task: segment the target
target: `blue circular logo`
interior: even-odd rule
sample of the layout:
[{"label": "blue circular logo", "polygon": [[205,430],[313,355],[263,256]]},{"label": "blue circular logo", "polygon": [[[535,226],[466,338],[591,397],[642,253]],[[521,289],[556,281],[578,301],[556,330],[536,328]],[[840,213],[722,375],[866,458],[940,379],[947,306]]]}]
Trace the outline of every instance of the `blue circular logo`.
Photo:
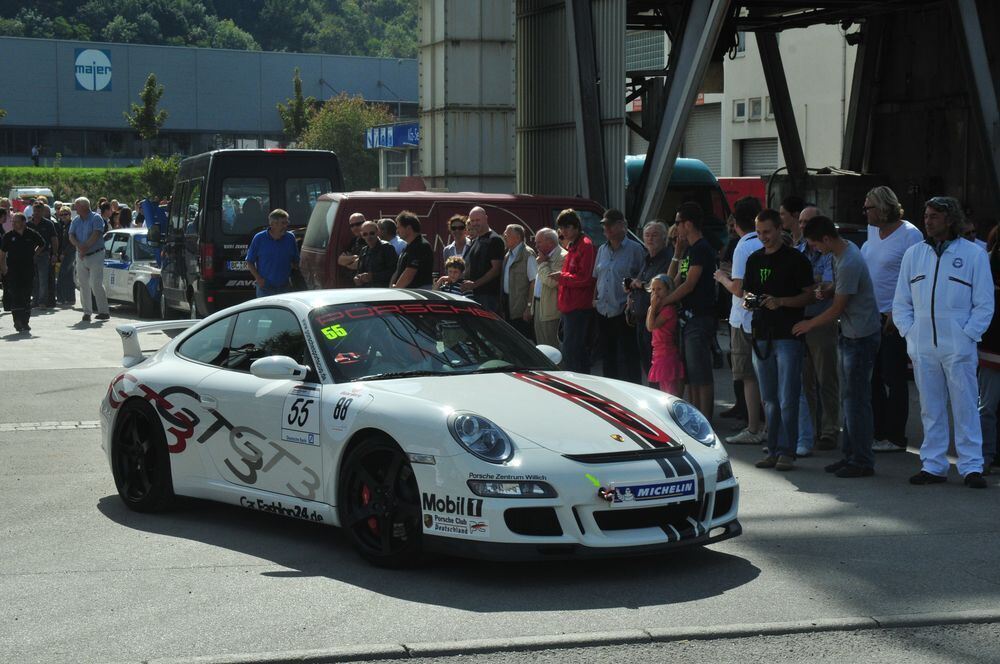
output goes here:
[{"label": "blue circular logo", "polygon": [[77,54],[75,62],[75,76],[78,89],[93,91],[102,91],[110,88],[112,73],[111,63],[108,51],[93,49],[80,49]]},{"label": "blue circular logo", "polygon": [[959,257],[956,257],[953,261],[953,267],[958,268],[959,268],[963,267],[964,263],[963,259]]}]

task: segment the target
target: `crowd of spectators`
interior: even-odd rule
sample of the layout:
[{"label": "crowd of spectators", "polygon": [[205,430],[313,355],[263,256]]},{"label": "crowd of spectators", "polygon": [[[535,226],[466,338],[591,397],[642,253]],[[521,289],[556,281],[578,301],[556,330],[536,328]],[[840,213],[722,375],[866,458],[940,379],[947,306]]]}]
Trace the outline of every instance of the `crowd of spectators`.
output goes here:
[{"label": "crowd of spectators", "polygon": [[[682,203],[673,220],[650,220],[633,236],[621,211],[608,209],[601,221],[605,241],[594,244],[572,208],[559,213],[555,226],[534,233],[516,223],[494,231],[483,207],[449,219],[451,241],[442,248],[443,276],[433,275],[433,289],[466,295],[499,314],[526,338],[561,349],[563,369],[587,374],[598,366],[603,376],[655,387],[690,400],[709,420],[728,417],[743,422],[727,443],[760,445],[764,453],[757,467],[791,470],[816,451],[839,450],[840,458],[824,468],[839,478],[869,477],[875,473],[875,453],[903,450],[907,444],[909,360],[920,397],[924,437],[921,470],[909,480],[916,485],[946,481],[949,416],[964,484],[979,489],[996,459],[997,415],[1000,397],[1000,325],[992,325],[1000,258],[996,229],[983,247],[955,198],[935,197],[926,202],[922,230],[903,218],[903,210],[892,190],[881,185],[867,193],[863,211],[868,223],[867,240],[859,247],[840,235],[837,225],[816,206],[792,195],[770,210],[751,196],[737,201],[730,219],[730,238],[718,251],[706,236],[705,213],[695,202]],[[356,284],[415,287],[428,281],[434,257],[414,214],[404,213],[388,223],[398,225],[405,244],[389,280],[368,281],[364,267],[355,278]],[[738,403],[715,415],[715,384],[719,371],[712,359],[718,336],[729,337],[731,375]]]}]

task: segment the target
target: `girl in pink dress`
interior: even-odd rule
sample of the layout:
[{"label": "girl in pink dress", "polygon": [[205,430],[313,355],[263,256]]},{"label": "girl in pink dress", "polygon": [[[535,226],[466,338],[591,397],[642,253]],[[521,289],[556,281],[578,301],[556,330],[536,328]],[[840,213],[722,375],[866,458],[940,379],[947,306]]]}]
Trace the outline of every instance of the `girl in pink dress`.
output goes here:
[{"label": "girl in pink dress", "polygon": [[652,334],[652,361],[648,378],[651,383],[658,383],[661,391],[677,396],[681,395],[684,373],[683,366],[677,344],[678,332],[678,315],[675,305],[661,304],[674,289],[674,282],[667,274],[659,274],[651,282],[651,304],[647,312],[646,327]]}]

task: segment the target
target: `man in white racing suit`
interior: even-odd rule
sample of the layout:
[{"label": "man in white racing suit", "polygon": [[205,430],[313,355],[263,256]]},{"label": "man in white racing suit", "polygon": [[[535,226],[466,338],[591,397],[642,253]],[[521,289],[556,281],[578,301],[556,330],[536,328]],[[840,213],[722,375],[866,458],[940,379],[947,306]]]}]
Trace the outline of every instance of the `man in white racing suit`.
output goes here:
[{"label": "man in white racing suit", "polygon": [[893,319],[901,335],[905,338],[920,398],[923,438],[921,449],[922,470],[909,481],[919,485],[945,482],[949,471],[947,454],[949,439],[947,404],[951,401],[955,443],[959,458],[958,469],[968,487],[984,489],[981,429],[977,412],[978,388],[976,379],[977,343],[991,322],[994,308],[993,284],[987,254],[958,234],[965,217],[958,201],[950,197],[935,197],[926,202],[924,218],[927,240],[909,248],[903,257],[893,303]]}]

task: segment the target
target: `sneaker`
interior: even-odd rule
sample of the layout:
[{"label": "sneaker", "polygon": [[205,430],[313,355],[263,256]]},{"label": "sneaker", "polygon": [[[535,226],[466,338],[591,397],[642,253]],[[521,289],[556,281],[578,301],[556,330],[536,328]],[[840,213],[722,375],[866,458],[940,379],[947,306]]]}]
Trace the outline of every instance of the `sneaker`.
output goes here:
[{"label": "sneaker", "polygon": [[946,477],[938,476],[927,472],[922,470],[908,480],[910,483],[916,485],[924,485],[941,483],[945,483],[948,479]]},{"label": "sneaker", "polygon": [[872,445],[872,452],[901,452],[905,450],[905,448],[887,440],[875,440]]},{"label": "sneaker", "polygon": [[108,313],[101,313],[96,316],[96,320],[103,321],[109,320],[110,318],[110,314]]},{"label": "sneaker", "polygon": [[851,478],[868,477],[874,475],[874,470],[870,467],[863,467],[848,463],[844,466],[835,472],[835,476],[841,478]]},{"label": "sneaker", "polygon": [[812,448],[807,448],[803,446],[798,446],[796,449],[796,458],[808,458],[812,456]]},{"label": "sneaker", "polygon": [[91,322],[91,314],[84,314],[82,317],[81,322]]},{"label": "sneaker", "polygon": [[816,441],[815,449],[821,451],[827,451],[832,450],[837,448],[837,443],[834,439],[827,437],[821,437]]},{"label": "sneaker", "polygon": [[828,465],[824,467],[824,471],[828,473],[835,473],[839,471],[849,465],[848,461],[843,459],[836,462]]},{"label": "sneaker", "polygon": [[987,488],[987,484],[981,473],[975,472],[969,472],[964,478],[964,484],[970,488],[981,489]]},{"label": "sneaker", "polygon": [[731,444],[760,444],[766,440],[766,436],[763,431],[757,432],[751,432],[748,428],[735,435],[731,436],[726,439],[726,443]]},{"label": "sneaker", "polygon": [[755,463],[755,467],[760,468],[772,468],[776,467],[777,463],[777,458],[775,457],[769,456],[762,459]]},{"label": "sneaker", "polygon": [[775,469],[779,471],[788,471],[794,469],[794,458],[784,455],[779,456],[775,465]]}]

